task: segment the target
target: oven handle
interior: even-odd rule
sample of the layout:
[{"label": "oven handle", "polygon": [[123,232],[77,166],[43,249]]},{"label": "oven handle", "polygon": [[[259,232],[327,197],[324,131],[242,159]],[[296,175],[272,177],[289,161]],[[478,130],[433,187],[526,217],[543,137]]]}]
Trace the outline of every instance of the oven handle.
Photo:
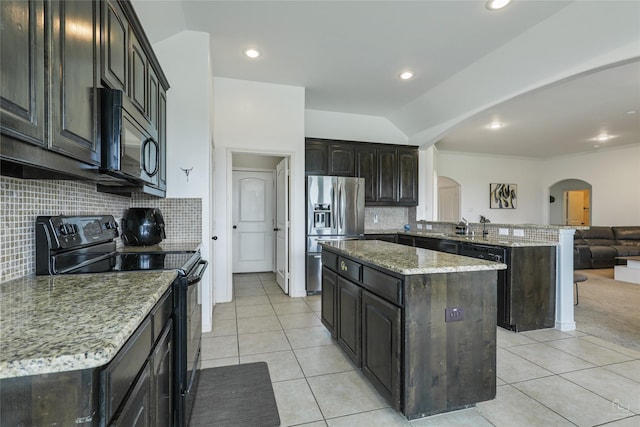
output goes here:
[{"label": "oven handle", "polygon": [[187,281],[188,285],[192,285],[197,283],[201,281],[203,275],[208,265],[208,261],[206,260],[200,260],[198,263],[199,267],[200,265],[200,270],[195,274],[188,276]]}]

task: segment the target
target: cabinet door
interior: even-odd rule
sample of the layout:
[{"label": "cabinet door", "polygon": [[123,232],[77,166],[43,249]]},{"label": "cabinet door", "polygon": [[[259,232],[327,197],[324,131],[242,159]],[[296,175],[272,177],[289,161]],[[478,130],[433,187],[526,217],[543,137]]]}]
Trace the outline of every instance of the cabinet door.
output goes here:
[{"label": "cabinet door", "polygon": [[10,135],[18,139],[40,145],[45,144],[45,95],[44,80],[45,76],[44,65],[45,50],[44,41],[44,13],[42,0],[27,2],[23,0],[11,1],[2,0],[0,5],[0,128],[3,134]]},{"label": "cabinet door", "polygon": [[52,129],[51,148],[64,154],[90,164],[99,165],[98,141],[99,123],[98,125],[97,66],[98,62],[99,4],[95,1],[55,1],[51,3],[53,21],[51,63],[51,125]]},{"label": "cabinet door", "polygon": [[418,201],[418,153],[417,149],[409,148],[398,148],[398,203],[407,206],[412,206],[417,205]]},{"label": "cabinet door", "polygon": [[335,143],[329,145],[329,153],[328,174],[332,176],[344,176],[355,177],[355,148],[353,145],[346,143]]},{"label": "cabinet door", "polygon": [[359,286],[341,277],[337,278],[338,299],[337,308],[338,312],[337,327],[337,338],[340,345],[358,367],[361,363],[361,295],[362,291]]},{"label": "cabinet door", "polygon": [[152,426],[161,427],[168,427],[172,425],[173,409],[173,336],[172,320],[169,320],[152,354],[151,358],[153,369],[151,395],[152,420],[150,421]]},{"label": "cabinet door", "polygon": [[131,427],[146,427],[152,425],[150,417],[151,413],[151,375],[150,364],[147,363],[141,373],[131,393],[125,402],[121,412],[115,418],[110,425],[116,427],[124,426]]},{"label": "cabinet door", "polygon": [[328,175],[328,146],[324,141],[307,140],[305,146],[305,175]]},{"label": "cabinet door", "polygon": [[369,145],[356,148],[356,176],[364,178],[365,182],[364,189],[365,205],[371,202],[375,202],[377,199],[378,186],[377,173],[377,150]]},{"label": "cabinet door", "polygon": [[434,250],[438,250],[439,244],[439,239],[422,237],[415,237],[414,240],[415,243],[415,247],[426,249]]},{"label": "cabinet door", "polygon": [[397,163],[397,150],[394,148],[378,148],[377,170],[378,182],[377,202],[388,203],[396,203],[397,201],[398,182]]},{"label": "cabinet door", "polygon": [[127,71],[128,63],[128,33],[129,29],[128,22],[117,2],[109,0],[103,3],[102,28],[102,80],[110,87],[114,89],[120,89],[126,93],[128,80],[128,75]]},{"label": "cabinet door", "polygon": [[130,50],[129,48],[130,71],[129,80],[130,78],[129,96],[138,109],[144,114],[148,116],[147,105],[147,97],[148,63],[146,55],[138,40],[133,33],[130,33]]},{"label": "cabinet door", "polygon": [[401,350],[401,309],[365,290],[362,294],[362,369],[364,374],[374,385],[378,390],[391,404],[396,409],[400,408]]},{"label": "cabinet door", "polygon": [[336,337],[336,321],[337,313],[335,309],[337,300],[336,283],[337,275],[326,267],[322,267],[322,283],[321,306],[321,321],[327,328],[331,332],[332,336]]}]

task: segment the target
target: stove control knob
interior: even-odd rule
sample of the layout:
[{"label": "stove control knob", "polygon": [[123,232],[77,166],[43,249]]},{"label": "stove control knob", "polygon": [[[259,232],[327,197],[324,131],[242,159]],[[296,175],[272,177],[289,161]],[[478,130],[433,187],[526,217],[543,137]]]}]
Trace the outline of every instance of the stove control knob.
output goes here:
[{"label": "stove control knob", "polygon": [[62,224],[59,226],[59,230],[61,235],[65,235],[69,234],[69,229],[67,224]]}]

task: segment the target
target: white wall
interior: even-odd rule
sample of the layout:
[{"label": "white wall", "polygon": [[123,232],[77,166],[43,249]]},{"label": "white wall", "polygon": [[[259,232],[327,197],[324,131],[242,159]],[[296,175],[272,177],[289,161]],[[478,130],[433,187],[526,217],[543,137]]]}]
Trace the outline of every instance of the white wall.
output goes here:
[{"label": "white wall", "polygon": [[[210,266],[205,274],[201,287],[201,295],[203,318],[203,331],[210,331],[212,326],[213,285],[212,278],[216,263],[210,250],[210,206],[209,202],[210,186],[211,155],[210,136],[210,99],[211,81],[209,69],[209,35],[205,33],[186,31],[157,43],[153,47],[171,87],[167,93],[167,197],[202,198],[202,257],[210,261]],[[190,172],[188,180],[181,168],[193,168]]]},{"label": "white wall", "polygon": [[553,159],[545,162],[544,170],[540,172],[540,178],[545,188],[551,187],[555,183],[564,179],[580,179],[592,185],[592,203],[591,207],[592,225],[608,225],[613,226],[640,225],[640,143],[626,148],[602,150],[591,153]]},{"label": "white wall", "polygon": [[[437,166],[438,175],[450,177],[461,184],[462,215],[471,222],[478,222],[479,215],[484,215],[495,223],[523,223],[548,224],[549,208],[549,188],[558,182],[567,179],[580,179],[592,185],[592,225],[640,225],[640,144],[625,148],[602,150],[592,153],[563,157],[545,161],[438,151]],[[489,209],[489,184],[498,182],[518,184],[518,202],[517,209]]]},{"label": "white wall", "polygon": [[[480,215],[485,215],[492,223],[541,224],[543,220],[543,212],[541,208],[545,188],[539,174],[543,162],[536,160],[438,151],[436,166],[439,176],[446,176],[461,184],[461,215],[471,222],[479,222]],[[489,183],[502,183],[517,184],[517,209],[489,209]]]},{"label": "white wall", "polygon": [[216,302],[230,301],[232,297],[232,269],[231,196],[231,161],[233,152],[258,153],[281,156],[291,156],[290,199],[291,214],[290,243],[290,295],[295,296],[305,296],[305,217],[304,158],[304,88],[215,77],[214,82],[214,108],[215,174],[214,179],[216,203],[214,215],[216,220],[214,233],[219,237],[216,255]]},{"label": "white wall", "polygon": [[305,110],[305,136],[318,138],[335,139],[395,144],[408,144],[407,136],[403,133],[385,117],[363,115],[313,110]]}]

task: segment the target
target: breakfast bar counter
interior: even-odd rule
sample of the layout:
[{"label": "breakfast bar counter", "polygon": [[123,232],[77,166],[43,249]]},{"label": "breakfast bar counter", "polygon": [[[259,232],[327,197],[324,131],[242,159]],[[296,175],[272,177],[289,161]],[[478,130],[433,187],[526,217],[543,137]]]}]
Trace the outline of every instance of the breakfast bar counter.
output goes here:
[{"label": "breakfast bar counter", "polygon": [[322,321],[345,352],[392,407],[411,419],[472,406],[477,402],[494,399],[496,391],[496,302],[497,271],[507,268],[505,264],[375,240],[367,241],[322,242]]}]

